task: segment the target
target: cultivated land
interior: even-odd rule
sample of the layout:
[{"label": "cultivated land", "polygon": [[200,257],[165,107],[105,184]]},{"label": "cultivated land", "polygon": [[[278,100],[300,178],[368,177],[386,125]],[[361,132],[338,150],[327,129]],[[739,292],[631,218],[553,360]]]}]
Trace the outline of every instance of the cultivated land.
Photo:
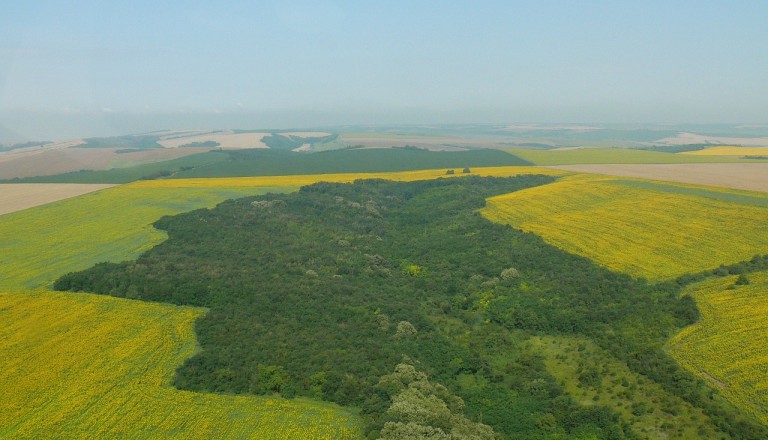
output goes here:
[{"label": "cultivated land", "polygon": [[243,397],[195,393],[177,390],[171,386],[175,368],[198,350],[193,328],[194,321],[205,313],[204,309],[164,305],[85,294],[64,294],[57,292],[37,291],[0,294],[0,315],[3,325],[0,331],[0,389],[4,390],[0,404],[0,437],[7,438],[294,438],[359,438],[361,434],[356,415],[335,405],[302,399],[290,400],[255,396]]},{"label": "cultivated land", "polygon": [[194,188],[184,187],[172,188],[121,186],[5,215],[0,218],[0,289],[15,288],[46,288],[58,277],[69,271],[83,269],[101,261],[120,261],[133,258],[165,239],[165,234],[153,228],[152,223],[163,215],[169,215],[204,207],[211,207],[228,198],[264,193],[270,189],[235,184],[213,188],[203,187]]},{"label": "cultivated land", "polygon": [[0,215],[22,210],[56,201],[73,197],[111,187],[114,185],[106,184],[0,184]]},{"label": "cultivated land", "polygon": [[356,416],[338,407],[313,401],[209,395],[177,391],[169,386],[176,367],[197,350],[192,324],[205,312],[201,309],[167,306],[87,295],[28,290],[47,286],[63,273],[88,267],[99,261],[120,261],[133,258],[166,238],[164,233],[151,227],[151,223],[161,216],[214,205],[222,200],[281,188],[244,186],[236,184],[213,187],[135,188],[129,185],[54,203],[0,217],[0,314],[4,324],[0,341],[0,386],[5,392],[0,408],[0,437],[25,438],[140,437],[177,436],[193,438],[356,438],[360,437]]},{"label": "cultivated land", "polygon": [[761,156],[768,155],[768,147],[750,147],[728,146],[718,146],[716,147],[711,147],[701,150],[679,153],[682,154],[708,156]]},{"label": "cultivated land", "polygon": [[558,169],[576,172],[590,173],[686,183],[691,184],[717,186],[752,191],[768,192],[768,163],[714,163],[712,164],[621,164],[569,165],[557,166]]},{"label": "cultivated land", "polygon": [[[360,179],[384,179],[396,181],[408,181],[425,180],[441,178],[457,178],[465,175],[459,171],[449,176],[443,168],[438,170],[425,170],[371,173],[342,173],[272,176],[239,177],[219,178],[197,178],[141,181],[133,183],[129,186],[137,188],[209,188],[239,186],[248,187],[274,187],[298,189],[298,187],[318,182],[348,183]],[[538,174],[552,176],[561,176],[571,174],[565,171],[546,168],[522,166],[510,166],[508,167],[478,167],[472,169],[472,175],[482,176],[505,177]]]},{"label": "cultivated land", "polygon": [[768,146],[768,137],[748,137],[726,136],[716,136],[684,132],[674,136],[661,139],[657,142],[665,144],[672,145],[702,144],[707,143],[733,145],[756,146]]},{"label": "cultivated land", "polygon": [[586,164],[671,164],[694,163],[731,162],[744,162],[750,160],[738,158],[711,156],[696,156],[646,150],[619,148],[571,148],[565,149],[543,150],[515,148],[505,150],[538,166]]},{"label": "cultivated land", "polygon": [[217,132],[189,135],[178,135],[162,138],[157,142],[167,148],[176,148],[187,144],[199,142],[208,142],[212,141],[221,144],[216,148],[229,149],[256,148],[268,148],[261,140],[265,136],[270,133],[236,133],[232,131],[224,131],[222,132]]},{"label": "cultivated land", "polygon": [[550,243],[570,252],[587,257],[610,269],[653,280],[662,280],[738,262],[768,251],[767,195],[752,193],[626,180],[590,175],[575,175],[547,185],[491,198],[481,213],[491,220],[538,234]]},{"label": "cultivated land", "polygon": [[56,174],[79,171],[84,169],[95,170],[105,170],[111,168],[121,168],[150,163],[165,161],[203,152],[210,150],[210,148],[195,148],[169,149],[159,148],[125,152],[127,149],[113,148],[51,148],[47,146],[41,149],[18,152],[14,150],[0,155],[0,179],[5,179],[52,175]]},{"label": "cultivated land", "polygon": [[[0,407],[0,436],[18,438],[124,437],[151,438],[166,436],[197,438],[360,438],[357,417],[338,406],[312,401],[213,395],[179,391],[169,387],[174,369],[197,349],[191,325],[204,311],[197,308],[169,306],[83,294],[68,294],[37,290],[49,286],[53,280],[67,272],[84,269],[100,261],[120,261],[132,259],[165,239],[166,235],[150,225],[162,216],[214,205],[227,198],[291,189],[321,180],[349,181],[372,177],[414,180],[444,176],[444,169],[403,173],[360,174],[211,179],[142,181],[6,215],[0,217],[0,299],[0,315],[4,324],[0,334],[0,386],[5,392]],[[504,167],[476,170],[485,175],[512,175],[536,172],[558,174],[562,172],[524,167]]]},{"label": "cultivated land", "polygon": [[702,314],[700,321],[679,333],[669,344],[669,352],[678,362],[707,381],[729,400],[753,413],[764,423],[768,424],[768,331],[765,318],[768,313],[768,271],[747,275],[750,281],[749,285],[739,285],[737,276],[713,279],[690,286],[684,293],[693,296]]}]

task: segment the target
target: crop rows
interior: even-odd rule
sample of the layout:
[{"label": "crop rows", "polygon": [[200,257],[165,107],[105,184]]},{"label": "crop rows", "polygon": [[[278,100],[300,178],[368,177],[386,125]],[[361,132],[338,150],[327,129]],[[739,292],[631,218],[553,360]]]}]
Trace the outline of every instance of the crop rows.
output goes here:
[{"label": "crop rows", "polygon": [[765,322],[768,315],[768,272],[749,275],[750,285],[736,285],[737,276],[713,279],[689,287],[685,293],[694,296],[702,315],[700,321],[685,329],[673,338],[669,345],[669,352],[678,362],[707,381],[735,404],[754,414],[764,423],[768,423],[768,329]]},{"label": "crop rows", "polygon": [[[550,243],[570,252],[587,257],[611,269],[654,280],[668,279],[687,273],[700,271],[745,260],[768,251],[768,208],[664,190],[661,185],[657,188],[632,185],[612,178],[589,175],[574,175],[547,185],[492,198],[482,212],[488,219],[538,234]],[[755,192],[755,197],[767,197]]]},{"label": "crop rows", "polygon": [[163,437],[196,438],[355,438],[360,436],[356,415],[333,405],[299,399],[291,401],[278,398],[205,394],[175,390],[170,385],[175,368],[198,349],[192,328],[194,320],[204,313],[204,309],[147,303],[86,294],[65,294],[57,292],[39,291],[0,294],[0,306],[4,324],[0,330],[0,357],[3,361],[0,378],[3,397],[0,401],[0,438],[154,438]]}]

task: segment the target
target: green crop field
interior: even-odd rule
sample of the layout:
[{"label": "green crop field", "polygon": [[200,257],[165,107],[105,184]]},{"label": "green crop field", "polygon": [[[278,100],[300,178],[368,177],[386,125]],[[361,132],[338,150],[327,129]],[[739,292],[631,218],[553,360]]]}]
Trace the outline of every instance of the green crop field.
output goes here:
[{"label": "green crop field", "polygon": [[151,223],[163,216],[205,207],[212,207],[225,199],[282,190],[282,188],[244,186],[183,188],[146,188],[128,185],[101,191],[2,216],[0,220],[0,288],[46,288],[59,276],[69,271],[83,269],[102,261],[120,261],[134,258],[166,238],[164,233],[153,228]]}]

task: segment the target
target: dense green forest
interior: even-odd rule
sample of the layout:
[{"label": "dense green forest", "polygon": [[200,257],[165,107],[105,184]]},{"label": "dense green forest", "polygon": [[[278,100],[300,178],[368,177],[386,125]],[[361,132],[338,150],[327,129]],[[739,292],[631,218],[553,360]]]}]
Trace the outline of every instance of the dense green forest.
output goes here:
[{"label": "dense green forest", "polygon": [[167,161],[125,168],[118,168],[101,171],[81,171],[49,176],[9,179],[1,182],[12,183],[123,183],[145,179],[170,178],[232,177],[343,173],[388,172],[428,169],[526,165],[531,164],[507,152],[489,149],[482,149],[456,152],[430,151],[414,148],[393,148],[389,149],[357,149],[337,150],[315,153],[304,153],[267,149],[250,149],[227,151],[214,151],[192,155]]},{"label": "dense green forest", "polygon": [[[477,213],[487,197],[551,182],[553,177],[482,178],[468,177],[405,183],[371,179],[350,184],[317,183],[292,194],[273,194],[224,202],[212,210],[198,210],[157,221],[155,226],[168,232],[169,239],[132,262],[103,263],[83,272],[69,274],[56,281],[55,289],[94,292],[123,297],[209,307],[210,311],[195,327],[203,350],[179,368],[175,381],[180,388],[203,391],[310,396],[361,408],[370,438],[396,438],[407,432],[453,432],[456,439],[471,431],[479,438],[493,438],[491,430],[507,439],[593,438],[612,439],[640,437],[606,406],[578,406],[547,371],[542,358],[526,342],[533,334],[581,335],[592,339],[635,371],[706,411],[720,430],[737,438],[768,438],[768,429],[716,397],[716,392],[678,366],[662,349],[670,334],[697,320],[698,312],[690,297],[679,298],[680,285],[711,274],[700,274],[669,283],[653,284],[609,271],[544,243],[538,236],[487,221]],[[594,369],[584,373],[585,382],[602,373]],[[747,269],[743,266],[717,269],[724,273]],[[416,414],[403,408],[423,408]]]}]

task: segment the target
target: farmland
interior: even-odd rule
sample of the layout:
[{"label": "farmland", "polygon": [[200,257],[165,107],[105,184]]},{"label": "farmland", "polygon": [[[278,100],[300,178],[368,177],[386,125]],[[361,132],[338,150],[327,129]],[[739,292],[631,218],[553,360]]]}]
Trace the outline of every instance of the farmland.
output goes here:
[{"label": "farmland", "polygon": [[647,186],[637,182],[590,175],[576,175],[561,180],[553,184],[492,198],[481,212],[489,219],[539,234],[547,241],[570,252],[587,257],[611,269],[652,280],[662,280],[741,261],[768,250],[768,226],[765,221],[768,209],[756,202],[768,196],[753,192],[753,199],[736,201],[726,199],[732,191],[712,189],[710,194],[684,194],[672,185]]},{"label": "farmland", "polygon": [[0,294],[0,314],[3,324],[0,334],[0,357],[3,361],[0,379],[3,398],[0,402],[0,437],[7,438],[283,438],[359,438],[359,427],[356,415],[333,405],[299,399],[291,401],[266,397],[241,397],[195,393],[173,389],[171,383],[175,368],[198,349],[193,330],[193,322],[205,313],[204,309],[145,303],[86,294],[64,294],[46,291]]},{"label": "farmland", "polygon": [[608,175],[667,181],[691,184],[724,187],[749,191],[755,191],[768,192],[768,163],[699,163],[697,164],[589,164],[556,166],[556,168],[567,171]]},{"label": "farmland", "polygon": [[[157,222],[172,238],[133,261],[101,265],[57,279],[56,288],[212,308],[209,314],[197,321],[196,329],[203,351],[179,368],[174,384],[184,390],[268,394],[273,392],[312,397],[361,408],[366,432],[380,433],[399,397],[380,381],[402,358],[459,396],[466,402],[465,417],[485,423],[509,438],[535,438],[544,419],[551,434],[598,436],[598,432],[617,434],[621,409],[630,403],[618,396],[588,407],[575,402],[546,370],[526,341],[526,332],[582,335],[608,351],[621,362],[636,373],[650,378],[672,395],[683,397],[711,418],[710,426],[693,424],[697,409],[685,410],[680,400],[666,398],[660,410],[684,415],[680,426],[647,421],[645,429],[668,432],[715,432],[725,437],[762,438],[765,430],[721,401],[709,401],[705,389],[661,351],[668,335],[694,320],[693,302],[680,299],[674,283],[652,285],[605,269],[550,246],[532,234],[492,224],[476,214],[485,197],[551,182],[546,176],[527,176],[511,179],[484,179],[475,177],[408,183],[366,180],[350,185],[324,183],[310,186],[297,193],[267,195],[224,203],[209,211],[196,211]],[[441,322],[460,319],[466,329],[458,333],[442,333],[426,322]]]},{"label": "farmland", "polygon": [[585,164],[671,164],[694,163],[731,162],[743,162],[748,160],[738,158],[706,156],[685,155],[655,151],[621,148],[575,148],[544,150],[514,148],[505,150],[538,166]]},{"label": "farmland", "polygon": [[0,215],[29,208],[59,200],[68,198],[111,187],[113,185],[103,184],[16,184],[14,185],[0,185]]},{"label": "farmland", "polygon": [[[333,438],[360,437],[355,415],[334,406],[300,399],[292,401],[274,398],[236,397],[178,391],[169,386],[175,367],[197,350],[191,324],[204,313],[202,309],[159,305],[83,294],[68,294],[29,290],[47,287],[57,276],[104,261],[119,261],[135,258],[167,237],[150,224],[162,216],[215,205],[226,198],[288,190],[323,179],[349,181],[364,177],[388,177],[410,180],[443,176],[444,169],[393,174],[304,176],[300,177],[142,181],[6,215],[0,220],[0,311],[4,324],[0,347],[3,364],[0,387],[14,393],[0,405],[0,436],[18,438],[53,436],[61,438],[96,435],[147,438],[160,436],[293,438],[298,437]],[[532,171],[531,167],[483,169],[484,174],[509,175]]]},{"label": "farmland", "polygon": [[[143,181],[72,199],[56,202],[30,210],[4,215],[0,224],[0,273],[3,287],[14,286],[33,288],[48,286],[56,277],[71,270],[83,269],[101,261],[120,261],[133,258],[165,239],[165,234],[153,228],[150,224],[162,216],[214,205],[228,198],[265,193],[269,191],[285,191],[322,180],[327,181],[348,182],[361,178],[389,178],[397,180],[411,180],[435,178],[446,175],[444,170],[427,170],[412,172],[396,173],[287,176],[222,179],[190,179]],[[499,167],[475,170],[482,175],[504,176],[537,173],[556,175],[563,173],[554,169],[549,171],[527,167]]]},{"label": "farmland", "polygon": [[166,235],[152,227],[151,223],[163,215],[173,214],[203,207],[210,207],[228,198],[264,192],[278,188],[256,188],[244,186],[229,186],[214,188],[146,188],[122,186],[2,216],[0,224],[0,288],[36,288],[49,286],[55,278],[68,271],[82,269],[101,261],[120,261],[135,257],[163,240]]},{"label": "farmland", "polygon": [[739,283],[737,276],[714,279],[690,286],[684,293],[693,296],[702,314],[701,320],[676,335],[669,344],[669,352],[684,366],[707,381],[725,397],[756,415],[764,423],[768,423],[768,356],[765,349],[768,345],[768,331],[765,320],[768,309],[768,271],[747,275],[750,284]]},{"label": "farmland", "polygon": [[714,147],[711,147],[696,151],[679,153],[681,154],[703,156],[768,156],[768,147],[750,147],[728,146],[718,146]]},{"label": "farmland", "polygon": [[85,169],[92,170],[104,170],[114,168],[126,168],[178,159],[187,156],[201,153],[210,149],[204,148],[165,149],[161,148],[149,149],[91,148],[68,147],[59,149],[59,144],[51,144],[42,149],[19,151],[13,151],[0,155],[0,179],[25,178],[75,172]]},{"label": "farmland", "polygon": [[[300,311],[301,318],[283,320],[268,304],[283,304],[293,294],[285,294],[296,286],[310,290],[300,294],[302,307],[321,301],[325,314],[337,317],[321,327],[332,336],[338,328],[340,341],[367,326],[374,310],[381,309],[394,320],[405,319],[418,325],[420,344],[427,344],[434,352],[422,351],[417,346],[384,338],[376,344],[378,353],[390,344],[422,362],[422,367],[451,390],[460,391],[467,402],[467,417],[476,420],[481,416],[507,436],[534,435],[540,414],[560,414],[557,409],[528,389],[548,373],[563,384],[563,399],[568,394],[580,405],[568,411],[586,418],[601,418],[600,414],[614,414],[635,432],[684,438],[715,435],[727,438],[727,431],[722,430],[722,413],[714,422],[699,400],[694,406],[679,399],[680,391],[659,378],[651,381],[642,377],[646,372],[636,365],[629,369],[628,359],[634,359],[636,323],[627,321],[632,316],[648,316],[644,321],[656,323],[648,333],[651,346],[661,346],[677,321],[668,314],[676,300],[676,292],[661,293],[629,279],[592,266],[585,261],[549,248],[530,235],[491,237],[501,231],[476,222],[479,218],[470,214],[474,206],[482,206],[474,191],[448,193],[442,197],[436,190],[417,197],[418,202],[402,211],[388,209],[381,211],[402,227],[388,232],[386,245],[365,242],[365,236],[359,236],[354,222],[373,221],[363,229],[380,230],[376,218],[356,219],[355,215],[343,216],[329,223],[333,229],[351,220],[350,231],[339,230],[329,235],[320,228],[315,236],[330,239],[316,241],[298,234],[310,232],[318,220],[315,216],[297,218],[297,225],[282,223],[274,231],[291,230],[294,238],[285,237],[280,233],[266,233],[274,256],[256,266],[275,261],[274,273],[289,268],[283,275],[285,286],[279,287],[280,301],[267,302],[262,308],[269,313],[247,321],[260,324],[236,327],[238,332],[246,331],[264,332],[263,324],[278,319],[268,326],[271,338],[240,338],[254,341],[252,347],[264,347],[257,352],[275,352],[278,358],[248,356],[253,365],[217,363],[215,356],[226,356],[227,350],[211,344],[211,332],[224,327],[214,323],[223,316],[245,316],[245,305],[238,303],[237,312],[216,310],[230,300],[212,299],[199,302],[182,300],[183,296],[170,296],[161,301],[180,305],[172,306],[107,298],[84,294],[55,293],[29,290],[49,287],[58,276],[70,271],[82,270],[100,261],[118,262],[136,258],[145,251],[164,252],[174,247],[154,248],[168,236],[150,225],[161,216],[183,212],[200,207],[212,207],[225,198],[295,190],[299,186],[319,182],[347,182],[370,178],[408,181],[463,176],[460,169],[448,176],[445,169],[386,173],[347,173],[283,176],[236,177],[213,179],[186,179],[146,180],[2,216],[0,224],[0,289],[10,292],[0,296],[0,311],[15,325],[7,330],[14,333],[0,338],[0,354],[14,360],[13,349],[31,353],[12,365],[0,380],[15,381],[19,397],[8,404],[8,418],[14,425],[0,421],[0,426],[12,426],[6,432],[13,437],[34,436],[43,432],[84,432],[120,436],[129,434],[151,437],[201,432],[200,436],[249,437],[271,437],[274,432],[298,429],[293,435],[337,438],[341,436],[360,437],[363,422],[352,413],[335,406],[301,398],[289,401],[273,397],[236,397],[176,390],[171,385],[173,370],[198,350],[191,328],[196,319],[196,331],[208,355],[184,364],[172,385],[188,390],[243,393],[238,381],[243,379],[241,368],[254,368],[257,359],[265,365],[282,365],[297,378],[314,368],[329,368],[324,354],[308,354],[312,347],[296,348],[286,352],[284,346],[298,347],[299,341],[286,342],[287,333],[300,339],[317,318],[311,310]],[[646,236],[635,245],[653,246],[653,252],[639,246],[625,255],[611,254],[612,260],[625,259],[622,271],[652,279],[667,279],[676,275],[716,267],[720,264],[745,260],[761,250],[759,245],[767,233],[759,226],[768,208],[768,196],[756,193],[578,174],[563,170],[522,166],[518,167],[472,167],[472,174],[478,176],[508,176],[538,174],[560,177],[556,182],[490,198],[483,214],[490,217],[489,211],[504,216],[501,222],[508,222],[511,215],[522,215],[514,209],[525,205],[526,223],[521,229],[529,230],[530,225],[553,225],[570,230],[572,235],[594,246],[596,238],[587,234],[589,228],[584,219],[603,218],[609,227],[596,232],[608,242],[628,235],[620,232],[631,226],[636,234],[683,235],[682,240],[692,240],[679,231],[682,218],[673,216],[673,210],[685,213],[686,226],[705,222],[692,232],[698,241],[696,249],[678,259],[670,255],[676,248],[650,243]],[[189,256],[202,254],[188,247],[176,256],[166,255],[160,259],[166,262],[153,267],[144,261],[137,265],[129,283],[118,283],[112,294],[129,285],[138,286],[140,272],[151,266],[147,283],[157,276],[166,281],[194,266],[193,281],[200,275],[213,275],[227,269],[217,266],[219,261],[226,261],[230,250],[243,245],[242,240],[253,233],[237,232],[239,221],[251,219],[253,207],[248,201],[245,211],[226,212],[235,205],[230,202],[213,213],[194,214],[178,219],[165,219],[160,223],[166,227],[202,215],[212,221],[220,210],[227,220],[207,233],[203,222],[189,230],[200,238],[217,236],[207,247],[211,253],[217,243],[226,242],[223,254],[211,263],[190,263]],[[574,338],[546,336],[528,343],[522,335],[508,336],[505,358],[497,367],[494,353],[474,345],[463,346],[450,339],[442,340],[423,324],[426,315],[434,314],[431,303],[440,304],[438,317],[447,312],[467,320],[466,334],[478,339],[497,326],[530,331],[564,331],[576,333]],[[331,401],[363,407],[365,411],[372,411],[367,402],[345,399],[341,389],[311,386],[313,374],[281,390]],[[360,262],[350,251],[358,246],[365,246],[367,254],[358,258],[363,261],[392,254],[384,260],[416,262],[429,268],[425,275],[412,278],[392,265],[380,267],[374,265],[364,270],[352,268]],[[600,363],[606,376],[600,386],[585,386],[569,365],[579,363]],[[372,304],[354,305],[351,296],[339,301],[337,312],[320,292],[331,292],[340,287],[346,292],[369,292],[375,300]],[[38,388],[19,379],[20,363],[25,359],[25,371],[40,379],[36,383],[72,383],[71,387],[55,386],[50,393],[40,393]],[[403,296],[394,296],[392,302],[380,300],[398,286],[408,286],[409,296],[418,292],[425,301],[403,307]],[[713,233],[719,222],[737,222],[742,227],[752,228],[751,244],[739,241],[736,231],[728,235],[723,227]],[[56,351],[39,355],[23,341],[13,338],[27,333],[29,344],[47,345],[38,341],[49,340],[60,347],[66,358],[56,357]],[[371,355],[366,361],[354,362],[355,356],[366,356],[364,345],[355,344],[360,353],[353,354],[343,348],[333,349],[339,360],[373,368]],[[508,285],[492,278],[508,266],[517,266],[522,274],[520,280]],[[449,359],[482,364],[489,361],[491,370],[445,369]],[[491,377],[500,377],[524,365],[529,372],[506,385],[489,383]],[[267,253],[257,241],[244,249],[260,250],[250,257],[245,250],[234,251],[238,261],[255,261]],[[379,277],[395,268],[392,287],[380,286],[380,282],[352,287],[355,283],[366,283],[372,273]],[[539,366],[534,367],[524,362],[520,350],[544,355],[547,373]],[[340,252],[334,247],[332,259],[315,253],[342,241],[337,237],[349,237],[352,247]],[[630,205],[636,214],[639,205],[649,212],[641,221],[633,223],[617,214],[629,210]],[[511,408],[527,415],[534,408],[541,412],[512,421],[498,408]],[[383,196],[371,195],[374,211],[402,197]],[[583,287],[592,295],[602,295],[599,303],[586,308],[580,292]],[[194,372],[200,362],[213,362],[215,374],[209,377],[202,371]],[[650,263],[629,261],[632,252],[650,252]],[[457,309],[457,297],[441,297],[434,293],[444,288],[452,292],[461,292],[461,306]],[[594,322],[611,315],[603,325],[612,330],[592,330],[583,322]],[[140,292],[159,292],[164,287],[151,284],[125,295],[132,296]],[[613,346],[615,337],[629,338],[622,348],[607,354],[606,349]],[[368,375],[363,374],[354,387],[360,393],[366,392]],[[70,379],[79,371],[85,371],[95,382]],[[567,423],[556,415],[557,432],[568,432]],[[212,317],[203,316],[203,309],[180,304],[212,306]],[[630,399],[622,378],[635,385],[636,394]],[[642,224],[664,225],[664,230],[644,231]],[[607,268],[618,270],[598,258],[609,258],[594,254],[588,256]],[[97,367],[92,365],[99,349],[107,354]],[[184,287],[171,289],[181,295],[198,291]],[[718,240],[731,242],[729,249],[716,249]],[[354,190],[338,187],[344,197],[353,197]],[[267,200],[288,200],[288,194],[268,196]],[[485,253],[474,251],[483,235]],[[391,364],[376,365],[377,373],[391,369]],[[56,403],[64,399],[73,400],[76,404],[66,407]],[[338,207],[338,196],[329,200],[333,213]],[[112,310],[122,317],[100,321],[98,317],[109,317]],[[302,253],[280,251],[283,244],[290,249],[302,249]],[[165,421],[153,429],[150,424],[157,424],[153,417],[162,417]],[[523,320],[512,311],[528,309]],[[652,276],[660,269],[669,270],[662,278]],[[435,182],[435,188],[453,186],[444,181]],[[53,366],[49,372],[35,372],[46,364]],[[333,342],[333,347],[345,347],[353,342]],[[213,338],[221,345],[227,331]],[[216,290],[212,282],[205,288],[224,293],[230,289]],[[294,323],[307,320],[306,327],[296,328]],[[50,322],[34,329],[31,322]],[[371,340],[372,334],[364,333],[360,340]],[[389,348],[384,352],[390,357],[398,352]],[[523,383],[515,388],[503,388],[510,383]],[[309,272],[316,272],[317,279],[306,278]],[[160,359],[159,363],[146,362],[149,357]],[[561,243],[553,243],[560,247],[578,254]],[[654,303],[645,308],[648,294]],[[33,404],[39,411],[23,410]],[[551,241],[551,235],[541,232],[546,241]],[[523,255],[537,256],[540,260],[533,261]],[[36,398],[47,399],[45,404],[37,404]],[[563,211],[554,214],[550,211],[554,206]],[[255,287],[249,291],[265,291],[270,289]],[[422,219],[413,223],[406,215]],[[574,222],[584,228],[585,233],[573,226]],[[247,277],[250,283],[263,276]],[[507,396],[519,394],[520,400],[511,399]],[[231,382],[222,382],[220,377],[230,377]],[[661,260],[678,265],[663,266]],[[450,243],[450,246],[435,246],[435,243]],[[34,362],[32,356],[39,356],[41,363]],[[238,238],[227,241],[227,233]],[[170,410],[184,406],[188,411]],[[329,268],[318,264],[331,261]],[[403,190],[410,198],[413,190]],[[345,209],[355,205],[350,199]],[[274,288],[279,285],[264,278]],[[628,245],[619,241],[618,249]],[[281,242],[296,239],[296,244]],[[542,304],[557,304],[556,309]],[[320,337],[315,344],[326,343]],[[78,346],[74,341],[88,341]],[[342,378],[335,373],[328,378]],[[711,236],[711,242],[700,239]],[[468,261],[463,255],[474,255]],[[342,272],[344,282],[338,284]],[[491,326],[483,330],[481,323]],[[465,250],[455,254],[457,247]],[[176,287],[185,283],[170,283]],[[554,326],[567,325],[558,330]],[[578,350],[586,344],[586,351]],[[460,212],[462,217],[451,217]],[[282,237],[278,243],[273,237]]]}]

